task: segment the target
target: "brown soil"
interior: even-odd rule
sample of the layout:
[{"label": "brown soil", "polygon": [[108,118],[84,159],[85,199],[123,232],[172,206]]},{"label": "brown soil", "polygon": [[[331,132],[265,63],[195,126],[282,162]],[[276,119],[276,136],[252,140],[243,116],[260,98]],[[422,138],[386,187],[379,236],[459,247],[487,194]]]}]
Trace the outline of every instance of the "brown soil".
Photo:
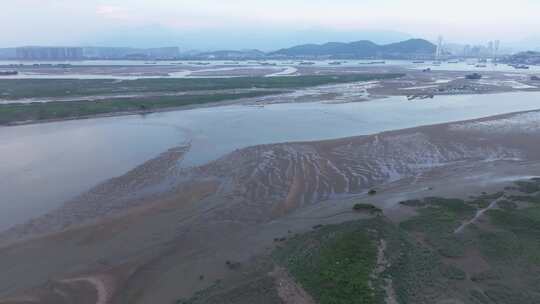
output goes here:
[{"label": "brown soil", "polygon": [[286,270],[280,267],[276,267],[271,275],[275,280],[275,282],[278,293],[284,304],[314,304],[316,303],[312,297],[300,286],[296,283],[294,279],[288,274]]}]

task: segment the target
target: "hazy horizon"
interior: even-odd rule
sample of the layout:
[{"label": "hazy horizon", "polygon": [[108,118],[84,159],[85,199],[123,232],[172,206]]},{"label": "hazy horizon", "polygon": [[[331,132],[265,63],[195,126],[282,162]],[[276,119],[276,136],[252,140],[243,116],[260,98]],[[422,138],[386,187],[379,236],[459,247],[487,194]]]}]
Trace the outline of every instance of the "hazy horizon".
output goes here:
[{"label": "hazy horizon", "polygon": [[107,0],[72,1],[58,0],[23,0],[15,2],[5,2],[0,11],[0,16],[5,23],[10,25],[10,31],[3,31],[0,47],[11,47],[25,45],[66,45],[149,47],[166,46],[179,46],[182,50],[197,49],[207,50],[256,48],[267,51],[304,43],[320,43],[330,41],[351,41],[367,39],[379,43],[388,43],[414,37],[435,41],[438,35],[443,35],[446,41],[460,43],[483,44],[490,40],[500,40],[508,46],[530,48],[540,48],[540,39],[533,29],[540,27],[540,20],[534,15],[540,8],[540,3],[530,0],[519,0],[503,3],[481,0],[472,2],[461,0],[444,3],[422,0],[400,1],[396,0],[368,1],[338,0],[328,3],[321,0],[263,1],[233,0],[229,1],[205,0],[185,0],[180,2],[172,0]]}]

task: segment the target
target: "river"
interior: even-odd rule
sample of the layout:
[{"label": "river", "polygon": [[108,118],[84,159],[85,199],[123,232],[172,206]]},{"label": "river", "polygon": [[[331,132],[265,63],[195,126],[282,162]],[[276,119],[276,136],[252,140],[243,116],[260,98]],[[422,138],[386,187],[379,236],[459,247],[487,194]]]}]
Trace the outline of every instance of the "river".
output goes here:
[{"label": "river", "polygon": [[40,215],[59,206],[65,201],[112,177],[119,176],[138,165],[156,156],[170,148],[190,142],[191,148],[183,162],[183,166],[194,166],[206,163],[236,149],[254,145],[280,142],[318,140],[370,134],[419,126],[485,117],[505,113],[540,109],[540,92],[524,92],[480,95],[440,96],[433,99],[409,101],[403,97],[393,97],[365,102],[330,104],[320,102],[272,104],[263,107],[240,105],[213,107],[140,115],[101,118],[7,127],[0,127],[0,192],[2,196],[0,203],[0,230]]},{"label": "river", "polygon": [[[7,60],[0,62],[0,70],[19,70],[18,75],[2,76],[0,79],[108,79],[129,80],[145,78],[161,78],[165,77],[174,78],[224,78],[237,77],[243,75],[234,73],[228,74],[222,72],[240,70],[267,70],[266,76],[287,76],[292,75],[302,66],[301,61],[286,61],[270,60],[262,62],[254,61],[162,61],[149,62],[132,60],[111,60],[53,61],[43,62]],[[378,68],[420,70],[428,68],[435,71],[455,71],[484,73],[489,72],[501,72],[518,75],[540,74],[540,66],[531,66],[526,70],[518,69],[506,64],[494,64],[490,63],[477,65],[478,60],[471,59],[467,61],[451,62],[435,62],[431,61],[417,62],[406,60],[391,60],[381,61],[359,60],[341,60],[338,66],[330,60],[315,60],[307,67],[316,68],[359,68],[374,67]],[[220,76],[196,76],[201,72],[207,73],[220,72]],[[66,68],[58,65],[72,65]],[[98,72],[92,68],[100,67]],[[122,72],[118,72],[117,68],[122,68]],[[130,68],[137,68],[129,73]]]}]

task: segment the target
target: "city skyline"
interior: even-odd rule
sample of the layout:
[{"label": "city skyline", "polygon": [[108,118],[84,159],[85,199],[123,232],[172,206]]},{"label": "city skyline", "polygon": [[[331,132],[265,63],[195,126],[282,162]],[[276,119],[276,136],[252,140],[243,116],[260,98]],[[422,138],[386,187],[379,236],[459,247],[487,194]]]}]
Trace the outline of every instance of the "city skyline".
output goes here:
[{"label": "city skyline", "polygon": [[187,49],[256,48],[267,50],[308,42],[319,43],[326,41],[350,41],[367,39],[382,43],[396,41],[408,37],[417,37],[435,41],[440,34],[444,35],[447,41],[472,44],[483,44],[489,40],[501,40],[513,45],[520,44],[534,46],[538,39],[534,31],[540,24],[534,13],[540,9],[540,3],[529,0],[519,0],[504,3],[481,0],[473,2],[461,0],[445,3],[435,3],[423,0],[399,1],[395,0],[375,1],[363,1],[339,0],[331,2],[298,0],[294,1],[257,1],[235,0],[225,2],[212,0],[185,1],[160,0],[156,1],[138,0],[133,1],[117,0],[104,1],[22,0],[23,5],[6,2],[0,12],[0,17],[10,25],[11,30],[1,34],[0,47],[9,47],[25,45],[90,45],[148,47],[153,46],[180,46]]}]

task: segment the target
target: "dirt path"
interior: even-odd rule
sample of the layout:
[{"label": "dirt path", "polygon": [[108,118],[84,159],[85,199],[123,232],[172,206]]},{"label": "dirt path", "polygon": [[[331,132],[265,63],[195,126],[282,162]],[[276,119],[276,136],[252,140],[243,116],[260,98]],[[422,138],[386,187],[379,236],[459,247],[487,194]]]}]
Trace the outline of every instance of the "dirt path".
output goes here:
[{"label": "dirt path", "polygon": [[85,282],[90,284],[96,289],[97,295],[96,304],[108,304],[111,298],[112,294],[109,289],[104,279],[97,276],[91,276],[87,277],[83,277],[71,279],[63,280],[60,282],[68,284],[72,283]]},{"label": "dirt path", "polygon": [[270,275],[276,279],[276,285],[279,296],[285,304],[314,304],[316,303],[312,297],[300,286],[289,275],[286,270],[280,267],[276,267]]},{"label": "dirt path", "polygon": [[9,298],[1,300],[0,299],[0,304],[4,304],[5,303],[9,304],[20,303],[39,303],[39,299],[35,297],[31,296],[22,296],[20,297]]},{"label": "dirt path", "polygon": [[[387,245],[386,240],[382,239],[379,244],[378,248],[377,257],[377,266],[374,271],[371,278],[373,280],[379,278],[386,268],[390,266],[386,258],[385,253],[387,249]],[[386,295],[385,300],[385,304],[398,304],[396,295],[393,286],[391,278],[385,278],[384,281],[385,282],[384,289]]]},{"label": "dirt path", "polygon": [[464,223],[453,232],[456,234],[458,234],[462,232],[468,226],[475,223],[485,212],[493,208],[497,205],[497,203],[503,199],[504,199],[504,196],[503,196],[491,202],[488,207],[485,208],[478,211],[472,219]]}]

